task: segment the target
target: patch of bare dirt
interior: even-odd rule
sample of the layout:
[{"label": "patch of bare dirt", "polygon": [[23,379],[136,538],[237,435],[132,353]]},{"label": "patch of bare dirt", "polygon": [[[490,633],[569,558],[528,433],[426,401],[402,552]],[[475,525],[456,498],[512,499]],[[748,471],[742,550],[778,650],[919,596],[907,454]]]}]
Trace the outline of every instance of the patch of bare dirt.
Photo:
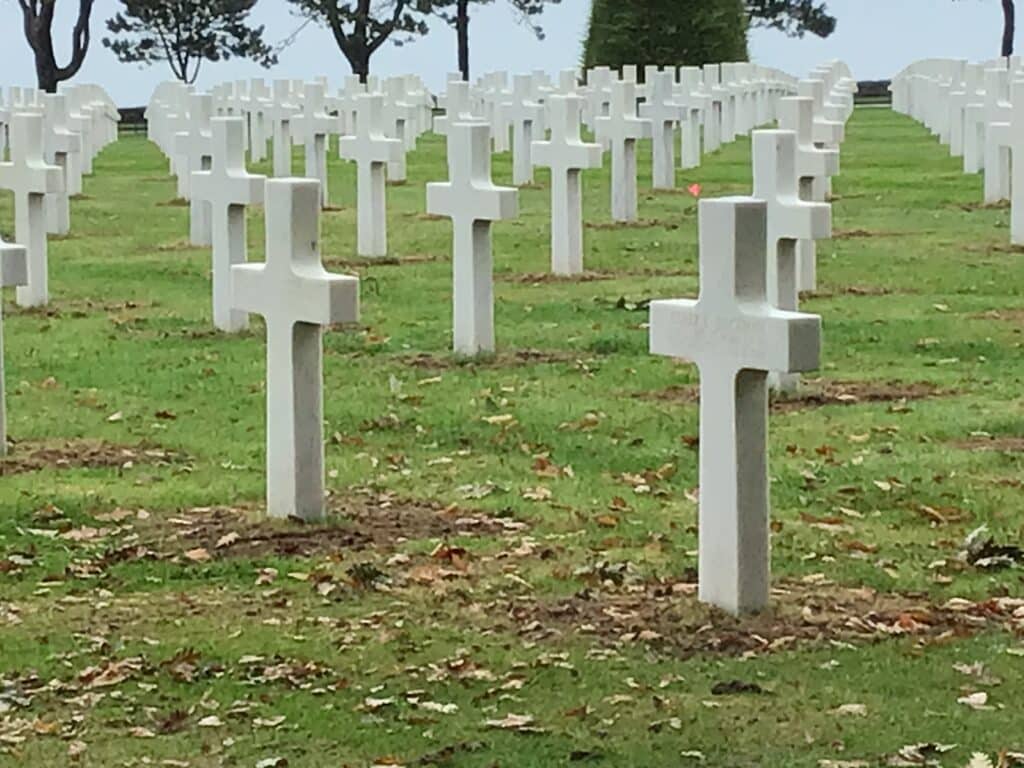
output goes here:
[{"label": "patch of bare dirt", "polygon": [[[888,402],[895,403],[946,396],[954,394],[928,382],[909,383],[864,381],[832,381],[805,379],[798,393],[780,395],[772,394],[771,411],[782,413],[832,406],[846,406],[867,403]],[[659,391],[635,393],[634,398],[671,402],[694,403],[699,402],[699,385],[676,385]]]},{"label": "patch of bare dirt", "polygon": [[424,221],[444,221],[448,220],[448,217],[427,213],[421,212],[419,213],[411,213],[407,215],[417,220]]},{"label": "patch of bare dirt", "polygon": [[499,368],[538,364],[570,363],[580,359],[580,355],[569,351],[553,350],[548,351],[531,349],[525,349],[473,357],[461,357],[450,354],[421,353],[402,357],[403,364],[411,367],[426,370],[452,370],[462,368]]},{"label": "patch of bare dirt", "polygon": [[570,276],[558,275],[549,272],[537,273],[507,273],[496,275],[497,281],[529,285],[569,283],[584,283],[641,277],[671,277],[696,276],[697,272],[693,269],[683,268],[665,268],[652,267],[646,268],[617,271],[598,270]]},{"label": "patch of bare dirt", "polygon": [[100,441],[84,440],[74,440],[61,443],[16,443],[8,456],[0,461],[0,477],[34,472],[49,468],[60,469],[127,469],[137,465],[158,465],[163,466],[184,463],[184,456],[153,446],[121,446]]},{"label": "patch of bare dirt", "polygon": [[496,275],[497,281],[528,285],[570,283],[585,283],[612,280],[617,276],[609,272],[586,271],[576,275],[560,275],[549,272],[533,273],[505,273]]},{"label": "patch of bare dirt", "polygon": [[401,187],[407,185],[407,180],[387,180],[386,185],[390,187]]},{"label": "patch of bare dirt", "polygon": [[322,213],[338,213],[346,211],[348,209],[342,206],[332,205],[327,205],[321,209]]},{"label": "patch of bare dirt", "polygon": [[178,252],[203,249],[203,246],[196,246],[186,239],[180,239],[156,245],[155,250],[159,252]]},{"label": "patch of bare dirt", "polygon": [[918,638],[922,642],[968,635],[997,626],[1019,631],[1024,627],[1024,620],[1013,615],[1024,606],[1024,599],[998,598],[977,603],[956,599],[938,606],[923,595],[876,592],[868,588],[848,588],[816,580],[811,583],[783,582],[773,590],[771,607],[763,614],[735,617],[698,602],[696,583],[662,581],[619,590],[587,589],[565,600],[532,602],[520,600],[505,606],[505,614],[518,634],[534,641],[563,637],[590,636],[607,645],[632,645],[641,643],[682,658],[703,654],[734,656],[769,653],[815,642],[872,642],[895,636]]},{"label": "patch of bare dirt", "polygon": [[971,212],[981,210],[1009,210],[1011,206],[1010,200],[1002,200],[992,203],[987,203],[983,202],[975,203],[963,203],[955,206],[966,212]]},{"label": "patch of bare dirt", "polygon": [[843,230],[845,229],[834,229],[832,235],[832,240],[863,239],[893,237],[905,237],[913,235],[917,233],[896,231],[855,229]]},{"label": "patch of bare dirt", "polygon": [[679,229],[681,223],[675,222],[670,222],[658,219],[639,219],[634,221],[621,222],[615,221],[610,222],[602,221],[587,221],[583,224],[586,228],[594,230],[618,230],[631,229],[662,228],[670,230],[674,230]]},{"label": "patch of bare dirt", "polygon": [[262,518],[257,510],[241,508],[198,508],[159,518],[150,517],[148,523],[133,523],[141,545],[134,542],[128,548],[108,554],[108,559],[137,559],[141,556],[157,559],[183,558],[195,561],[223,558],[300,557],[327,556],[345,551],[390,551],[406,541],[481,536],[501,536],[523,531],[525,523],[431,502],[407,500],[388,495],[372,497],[347,497],[330,500],[326,521],[319,523],[306,523],[295,520],[279,521]]},{"label": "patch of bare dirt", "polygon": [[77,318],[92,316],[100,312],[118,316],[138,310],[152,308],[155,304],[148,302],[127,301],[123,302],[104,302],[91,299],[80,299],[78,300],[56,300],[43,307],[20,307],[14,303],[4,308],[5,312],[10,315],[47,317],[52,318],[68,317]]},{"label": "patch of bare dirt", "polygon": [[155,203],[157,207],[187,207],[191,204],[187,199],[179,197],[167,201]]},{"label": "patch of bare dirt", "polygon": [[433,263],[439,261],[440,257],[435,254],[410,254],[397,257],[369,258],[361,258],[349,259],[341,258],[325,260],[324,264],[326,269],[354,269],[370,267],[391,266],[400,266],[414,264]]},{"label": "patch of bare dirt", "polygon": [[1011,309],[1006,309],[990,310],[983,313],[972,315],[970,319],[983,320],[994,320],[1014,323],[1017,324],[1024,324],[1024,308],[1015,308]]},{"label": "patch of bare dirt", "polygon": [[977,452],[996,452],[1019,453],[1024,452],[1024,437],[1004,436],[999,437],[993,436],[979,436],[952,442],[951,444],[958,449]]},{"label": "patch of bare dirt", "polygon": [[839,296],[885,296],[894,293],[891,289],[882,286],[866,285],[851,285],[853,286],[838,287],[803,293],[802,296],[808,299],[830,299]]}]

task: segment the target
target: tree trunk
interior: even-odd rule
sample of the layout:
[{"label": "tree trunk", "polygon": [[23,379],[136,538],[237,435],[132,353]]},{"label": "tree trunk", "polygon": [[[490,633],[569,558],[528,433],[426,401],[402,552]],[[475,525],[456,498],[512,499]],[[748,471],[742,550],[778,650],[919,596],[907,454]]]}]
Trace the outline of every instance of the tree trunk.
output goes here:
[{"label": "tree trunk", "polygon": [[70,62],[64,68],[57,65],[52,39],[52,32],[56,0],[49,0],[36,9],[34,4],[22,3],[25,36],[34,54],[38,88],[49,93],[56,93],[59,83],[70,79],[78,73],[87,55],[90,43],[90,18],[94,0],[77,0],[79,5],[76,23],[72,31],[72,50]]},{"label": "tree trunk", "polygon": [[469,0],[457,0],[457,10],[456,27],[458,42],[458,65],[463,81],[469,82],[470,78],[469,39]]},{"label": "tree trunk", "polygon": [[1002,44],[1002,57],[1009,57],[1013,55],[1014,51],[1015,29],[1015,5],[1014,0],[1002,0],[1002,4],[1004,16],[1004,28]]}]

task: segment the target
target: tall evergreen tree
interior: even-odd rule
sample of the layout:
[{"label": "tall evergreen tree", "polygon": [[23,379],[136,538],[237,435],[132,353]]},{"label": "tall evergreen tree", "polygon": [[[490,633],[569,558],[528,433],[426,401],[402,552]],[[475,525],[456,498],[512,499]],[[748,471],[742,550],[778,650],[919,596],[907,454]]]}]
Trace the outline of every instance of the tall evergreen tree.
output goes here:
[{"label": "tall evergreen tree", "polygon": [[603,65],[618,68],[624,65],[664,65],[671,66],[700,65],[710,62],[746,60],[748,19],[743,0],[593,0],[588,32],[584,52],[584,67]]}]

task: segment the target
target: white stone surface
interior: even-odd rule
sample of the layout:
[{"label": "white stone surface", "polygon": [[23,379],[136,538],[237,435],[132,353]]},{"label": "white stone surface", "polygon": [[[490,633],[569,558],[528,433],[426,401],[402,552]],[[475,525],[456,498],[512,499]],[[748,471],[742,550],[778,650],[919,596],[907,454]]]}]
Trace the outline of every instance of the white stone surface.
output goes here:
[{"label": "white stone surface", "polygon": [[248,324],[247,314],[232,309],[231,270],[233,265],[247,263],[246,205],[262,204],[266,176],[248,174],[245,164],[245,124],[243,118],[213,118],[212,123],[212,165],[210,170],[193,172],[191,185],[193,196],[210,204],[212,215],[212,308],[214,325],[220,330],[231,333],[245,329]]},{"label": "white stone surface", "polygon": [[531,158],[531,150],[535,127],[540,122],[541,105],[532,99],[532,78],[528,75],[516,75],[513,79],[513,88],[511,100],[504,108],[504,114],[512,127],[513,183],[518,186],[533,183],[533,164]]},{"label": "white stone surface", "polygon": [[1024,81],[1019,74],[1012,84],[1011,131],[1010,129],[1012,161],[1011,174],[1011,243],[1018,245],[1024,244]]},{"label": "white stone surface", "polygon": [[[0,288],[19,286],[25,285],[28,280],[26,251],[23,247],[5,243],[0,239]],[[5,389],[4,358],[4,341],[2,307],[2,295],[0,295],[0,456],[5,456],[7,452],[7,423]]]},{"label": "white stone surface", "polygon": [[493,261],[491,237],[491,222],[513,218],[518,215],[517,189],[495,186],[491,181],[490,128],[486,123],[453,123],[448,125],[448,154],[449,182],[427,184],[427,212],[451,218],[453,227],[453,278],[454,352],[461,355],[472,355],[495,351],[493,281]]},{"label": "white stone surface", "polygon": [[319,181],[321,192],[321,207],[326,208],[329,204],[328,168],[327,161],[329,135],[338,130],[337,119],[327,113],[325,105],[326,96],[324,86],[318,82],[304,85],[304,100],[301,118],[302,133],[304,137],[305,165],[305,177]]},{"label": "white stone surface", "polygon": [[63,191],[63,174],[60,168],[45,163],[43,156],[43,118],[37,114],[16,113],[12,116],[10,130],[10,162],[0,164],[0,188],[14,192],[15,240],[27,250],[27,281],[16,289],[16,302],[24,307],[45,306],[49,301],[48,280],[48,247],[46,230],[45,195]]},{"label": "white stone surface", "polygon": [[189,97],[189,110],[188,131],[178,134],[176,143],[179,159],[179,190],[184,190],[183,196],[190,201],[190,243],[197,246],[208,246],[212,244],[212,220],[209,204],[195,200],[191,194],[190,184],[192,172],[209,169],[211,161],[211,136],[210,125],[213,109],[212,97],[207,94],[194,94]]},{"label": "white stone surface", "polygon": [[771,306],[766,295],[767,208],[764,202],[746,198],[727,198],[700,202],[700,299],[660,301],[651,304],[650,333],[651,353],[694,361],[700,370],[699,599],[733,613],[761,611],[769,601],[770,563],[767,371],[811,371],[819,365],[821,330],[819,317],[782,311]]},{"label": "white stone surface", "polygon": [[635,90],[635,85],[630,82],[617,81],[612,83],[609,115],[596,118],[597,137],[610,145],[612,157],[611,162],[611,215],[615,221],[632,221],[638,218],[637,170],[637,140],[651,137],[651,121],[637,117]]},{"label": "white stone surface", "polygon": [[[796,133],[788,131],[767,130],[753,132],[752,154],[753,162],[753,196],[767,203],[767,295],[770,302],[780,310],[797,311],[799,298],[797,278],[796,249],[797,241],[823,239],[831,236],[831,206],[826,203],[804,202],[798,196],[797,154]],[[798,377],[781,370],[770,378],[772,386],[787,391],[795,389],[798,383]]]},{"label": "white stone surface", "polygon": [[47,162],[57,166],[62,170],[64,181],[62,190],[46,196],[47,220],[47,231],[52,234],[64,235],[69,233],[71,228],[70,211],[70,195],[72,189],[81,189],[81,156],[83,149],[82,135],[69,130],[67,124],[67,110],[65,96],[57,94],[45,94],[43,98],[45,111],[44,122],[45,137],[44,144],[44,156]]},{"label": "white stone surface", "polygon": [[1009,85],[1008,72],[1004,69],[991,68],[986,71],[985,129],[984,198],[986,203],[994,203],[1011,198],[1011,146],[1010,121],[1012,117],[1012,108],[1009,102]]},{"label": "white stone surface", "polygon": [[325,496],[323,429],[323,328],[332,324],[357,322],[359,315],[358,278],[331,274],[323,268],[319,251],[319,227],[320,191],[315,180],[269,180],[266,185],[266,264],[245,264],[232,266],[234,307],[240,311],[260,314],[265,318],[267,343],[266,391],[267,403],[267,512],[271,517],[313,520],[323,516]]},{"label": "white stone surface", "polygon": [[673,189],[675,185],[675,126],[681,119],[684,108],[674,100],[675,77],[672,71],[648,73],[652,79],[648,84],[648,97],[641,110],[642,117],[651,120],[652,136],[652,167],[653,189]]},{"label": "white stone surface", "polygon": [[[828,179],[838,175],[840,170],[840,156],[838,151],[817,146],[813,139],[814,104],[810,98],[798,97],[780,99],[778,108],[779,124],[780,129],[795,132],[797,141],[797,157],[796,162],[800,199],[812,202],[825,202],[823,193],[826,185],[814,183],[820,179]],[[799,291],[814,291],[817,287],[816,241],[812,240],[800,240],[797,244],[797,279]]]},{"label": "white stone surface", "polygon": [[357,162],[357,254],[366,257],[382,257],[387,255],[386,200],[386,166],[405,151],[400,140],[388,138],[383,132],[383,100],[380,94],[362,94],[356,97],[356,134],[352,136],[343,136],[340,141],[341,157]]},{"label": "white stone surface", "polygon": [[601,167],[603,159],[602,147],[598,144],[584,143],[580,137],[580,119],[583,107],[583,99],[574,95],[548,95],[546,103],[551,134],[549,140],[532,143],[532,160],[535,165],[551,168],[551,250],[552,272],[561,275],[575,275],[583,272],[583,230],[581,170]]},{"label": "white stone surface", "polygon": [[299,112],[299,108],[291,102],[291,83],[286,80],[275,80],[273,84],[273,93],[271,104],[266,111],[272,125],[273,155],[273,174],[275,178],[286,178],[292,176],[292,122]]}]

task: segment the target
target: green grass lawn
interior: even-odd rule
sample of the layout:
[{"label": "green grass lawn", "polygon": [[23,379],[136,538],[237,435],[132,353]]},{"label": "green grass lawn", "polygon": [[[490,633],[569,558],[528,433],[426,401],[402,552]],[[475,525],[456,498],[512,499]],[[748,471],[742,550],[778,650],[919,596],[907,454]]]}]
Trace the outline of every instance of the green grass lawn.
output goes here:
[{"label": "green grass lawn", "polygon": [[[159,150],[137,137],[107,148],[73,209],[73,235],[50,243],[51,307],[20,311],[4,296],[11,456],[0,464],[0,766],[465,766],[469,768],[726,766],[841,767],[927,764],[963,768],[978,751],[1003,767],[1023,763],[1024,691],[1024,564],[1010,564],[1024,539],[1023,252],[1009,247],[1008,210],[981,206],[982,178],[965,176],[922,126],[882,109],[860,109],[850,122],[834,209],[836,237],[819,245],[820,290],[803,303],[824,320],[824,365],[795,400],[775,404],[771,421],[775,602],[768,615],[734,620],[696,603],[696,369],[648,355],[644,300],[696,295],[696,201],[685,193],[651,193],[648,147],[641,154],[641,223],[618,227],[609,221],[608,169],[585,175],[586,277],[559,281],[548,275],[548,176],[520,193],[521,218],[494,226],[498,355],[475,361],[451,357],[450,223],[425,216],[424,182],[446,178],[442,138],[425,135],[409,158],[409,183],[388,188],[391,259],[378,265],[355,258],[354,167],[331,159],[332,211],[324,213],[322,252],[330,268],[362,277],[363,322],[325,334],[325,407],[330,518],[323,526],[264,522],[264,352],[262,324],[235,338],[212,332],[208,251],[187,246],[188,219]],[[678,179],[713,196],[750,191],[749,140],[739,140]],[[964,536],[984,524],[1008,564],[963,557]],[[250,212],[251,259],[263,259],[262,211]],[[511,183],[510,156],[494,161],[495,182]],[[2,197],[0,232],[13,229],[10,198]]]}]

